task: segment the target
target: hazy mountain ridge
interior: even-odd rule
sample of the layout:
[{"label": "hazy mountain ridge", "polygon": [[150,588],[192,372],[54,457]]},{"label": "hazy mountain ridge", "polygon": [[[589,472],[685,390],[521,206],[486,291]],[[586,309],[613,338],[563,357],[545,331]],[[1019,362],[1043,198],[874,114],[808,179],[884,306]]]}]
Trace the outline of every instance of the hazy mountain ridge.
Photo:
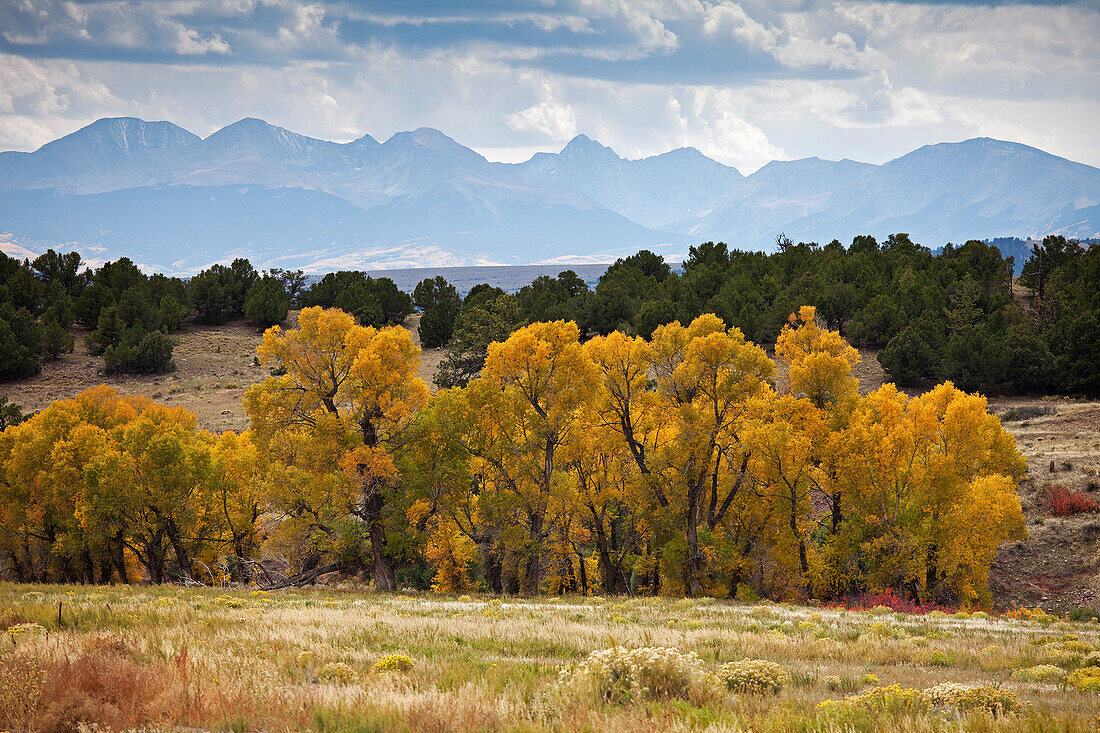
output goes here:
[{"label": "hazy mountain ridge", "polygon": [[768,248],[780,231],[797,240],[849,240],[854,234],[905,231],[929,246],[995,236],[1039,237],[1051,231],[1084,238],[1100,235],[1100,170],[1022,145],[985,138],[926,146],[881,165],[813,158],[771,162],[747,177],[689,147],[638,160],[627,159],[584,135],[577,136],[559,153],[540,153],[521,164],[494,163],[431,127],[397,133],[381,143],[368,135],[344,144],[304,136],[254,118],[240,120],[203,139],[171,123],[117,118],[101,120],[30,153],[0,153],[0,238],[34,251],[52,246],[77,248],[98,259],[125,255],[168,272],[188,272],[231,256],[250,256],[260,264],[310,268],[430,266],[607,259],[644,247],[681,256],[689,243],[719,238],[738,248]]},{"label": "hazy mountain ridge", "polygon": [[515,166],[521,176],[527,181],[552,181],[585,194],[611,209],[648,227],[680,231],[681,222],[701,216],[717,203],[731,187],[744,179],[736,169],[711,160],[694,148],[681,148],[659,155],[637,160],[622,159],[614,151],[583,135],[578,135],[559,153],[538,153],[526,162]]}]

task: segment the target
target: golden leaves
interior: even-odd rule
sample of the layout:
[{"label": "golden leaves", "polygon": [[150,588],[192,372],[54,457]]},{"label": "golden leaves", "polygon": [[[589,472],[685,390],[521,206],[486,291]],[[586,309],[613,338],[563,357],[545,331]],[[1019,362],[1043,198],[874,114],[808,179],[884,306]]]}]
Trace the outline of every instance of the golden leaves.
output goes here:
[{"label": "golden leaves", "polygon": [[788,364],[790,385],[793,392],[806,397],[819,408],[824,409],[843,400],[853,398],[857,392],[858,382],[851,374],[854,365],[860,360],[858,351],[849,345],[838,332],[823,329],[816,324],[816,312],[812,306],[804,306],[800,308],[797,322],[792,313],[791,321],[785,325],[777,340],[776,355]]}]

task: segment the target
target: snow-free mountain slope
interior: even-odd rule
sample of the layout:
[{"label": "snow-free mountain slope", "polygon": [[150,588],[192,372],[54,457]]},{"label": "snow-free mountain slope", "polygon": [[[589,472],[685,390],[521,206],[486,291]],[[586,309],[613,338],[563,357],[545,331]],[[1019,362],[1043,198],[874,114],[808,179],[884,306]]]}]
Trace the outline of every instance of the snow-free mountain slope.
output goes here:
[{"label": "snow-free mountain slope", "polygon": [[551,181],[585,194],[611,209],[646,226],[657,228],[667,228],[702,215],[743,178],[736,169],[716,162],[693,148],[681,148],[656,156],[635,160],[622,159],[615,151],[579,134],[558,154],[540,153],[516,167],[525,179],[531,181]]},{"label": "snow-free mountain slope", "polygon": [[747,177],[689,147],[633,161],[581,134],[556,153],[540,153],[521,164],[494,163],[436,129],[424,128],[396,133],[380,143],[368,134],[345,144],[309,137],[249,117],[201,138],[170,123],[120,118],[101,120],[30,153],[0,153],[0,241],[29,251],[73,247],[95,261],[128,255],[150,267],[183,274],[234,256],[249,256],[261,267],[276,265],[311,269],[608,260],[647,247],[674,258],[698,241],[721,240],[742,249],[769,249],[780,231],[796,241],[848,241],[858,233],[883,237],[902,230],[928,246],[996,236],[1040,237],[1053,232],[1082,238],[1100,236],[1100,171],[1026,146],[985,138],[926,146],[881,165],[813,158],[771,162]]},{"label": "snow-free mountain slope", "polygon": [[183,147],[199,141],[199,137],[169,122],[147,122],[133,118],[112,118],[99,120],[73,133],[45,145],[33,153],[11,152],[0,153],[0,190],[29,187],[51,187],[58,178],[63,182],[77,176],[101,175],[132,156],[148,151]]},{"label": "snow-free mountain slope", "polygon": [[781,231],[795,240],[827,241],[835,237],[846,243],[855,235],[869,233],[880,236],[899,231],[909,232],[914,240],[932,245],[1001,236],[1040,237],[1051,232],[1088,238],[1100,232],[1100,221],[1087,209],[1100,201],[1100,171],[1020,144],[980,138],[963,142],[927,146],[879,166],[846,161],[832,162],[815,159],[770,163],[746,179],[746,186],[726,199],[690,230],[702,236],[730,237],[726,240],[766,244]]}]

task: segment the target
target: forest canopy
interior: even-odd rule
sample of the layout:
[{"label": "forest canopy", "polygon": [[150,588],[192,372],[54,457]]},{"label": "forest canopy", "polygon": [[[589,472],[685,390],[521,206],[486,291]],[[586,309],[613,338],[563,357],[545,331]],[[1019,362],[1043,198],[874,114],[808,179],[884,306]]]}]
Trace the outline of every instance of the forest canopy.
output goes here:
[{"label": "forest canopy", "polygon": [[872,236],[858,236],[846,247],[836,240],[824,245],[779,239],[776,253],[743,252],[712,241],[692,247],[678,270],[645,249],[611,264],[593,289],[571,270],[539,277],[513,294],[484,283],[462,297],[443,277],[424,278],[409,295],[389,280],[354,271],[332,272],[311,283],[305,273],[274,268],[261,274],[245,259],[214,265],[187,280],[146,274],[126,258],[88,270],[77,253],[59,254],[51,250],[32,261],[0,256],[0,381],[37,375],[42,362],[73,350],[73,323],[90,330],[83,337],[92,355],[103,355],[105,371],[160,372],[173,369],[171,336],[189,319],[208,325],[244,318],[261,327],[282,323],[292,307],[342,308],[362,326],[382,327],[401,323],[418,309],[421,345],[446,348],[436,382],[440,387],[463,386],[483,367],[490,343],[529,323],[563,320],[576,322],[582,339],[617,331],[649,338],[659,326],[712,312],[759,344],[774,344],[789,314],[804,304],[814,305],[819,318],[855,346],[873,351],[894,381],[901,386],[925,388],[948,379],[961,388],[988,394],[1066,393],[1100,396],[1100,246],[1051,236],[1034,246],[1014,281],[1017,263],[994,243],[975,240],[932,251],[899,232],[880,243]]},{"label": "forest canopy", "polygon": [[347,312],[315,306],[302,311],[297,330],[268,329],[258,355],[275,373],[244,397],[252,430],[215,436],[197,429],[193,414],[98,387],[59,402],[0,434],[0,550],[12,576],[37,581],[244,579],[273,583],[263,562],[278,557],[296,582],[330,571],[359,572],[381,589],[430,586],[440,591],[632,593],[832,599],[869,589],[893,589],[922,601],[988,605],[987,572],[1000,543],[1025,533],[1017,488],[1026,464],[982,397],[943,383],[914,398],[888,384],[863,396],[852,370],[860,355],[808,305],[791,314],[777,335],[776,359],[713,313],[657,326],[649,339],[617,330],[585,341],[574,321],[534,322],[489,345],[483,368],[467,385],[430,393],[416,371],[418,351],[407,328],[362,326]]}]

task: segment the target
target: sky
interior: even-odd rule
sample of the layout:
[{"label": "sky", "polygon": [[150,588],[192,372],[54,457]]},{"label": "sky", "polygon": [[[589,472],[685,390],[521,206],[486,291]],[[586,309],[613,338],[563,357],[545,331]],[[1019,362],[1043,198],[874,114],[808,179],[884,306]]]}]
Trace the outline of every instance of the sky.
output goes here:
[{"label": "sky", "polygon": [[986,136],[1023,143],[1100,167],[1100,0],[1057,2],[902,2],[779,0],[607,0],[296,2],[285,0],[0,0],[0,150],[32,150],[101,117],[129,116],[174,122],[203,137],[247,115],[311,136],[344,142],[368,134],[382,141],[395,132],[433,126],[492,160],[521,161],[538,151],[556,151],[581,132],[633,159],[688,145],[747,174],[770,160],[813,156],[881,163],[925,144]]}]

